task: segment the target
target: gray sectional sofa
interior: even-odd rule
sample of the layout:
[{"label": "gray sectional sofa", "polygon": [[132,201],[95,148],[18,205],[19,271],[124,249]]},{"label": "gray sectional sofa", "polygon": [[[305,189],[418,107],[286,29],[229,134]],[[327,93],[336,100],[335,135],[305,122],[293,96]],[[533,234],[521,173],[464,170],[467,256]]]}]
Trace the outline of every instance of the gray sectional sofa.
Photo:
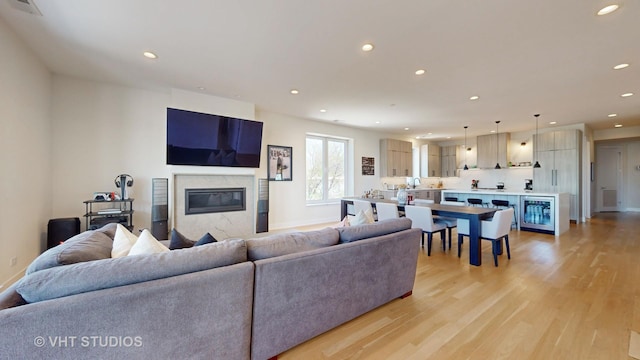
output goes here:
[{"label": "gray sectional sofa", "polygon": [[[72,240],[51,259],[36,259],[29,274],[0,295],[0,359],[24,358],[39,359],[122,359],[168,358],[211,359],[268,359],[320,334],[390,301],[410,294],[414,283],[421,233],[420,229],[411,229],[410,219],[400,219],[350,227],[275,235],[256,239],[232,240],[159,254],[133,256],[114,259],[97,254],[104,245],[104,240],[88,254],[78,254],[68,250],[79,247]],[[108,228],[94,231],[114,238],[112,231]],[[97,237],[83,232],[84,240]]]}]

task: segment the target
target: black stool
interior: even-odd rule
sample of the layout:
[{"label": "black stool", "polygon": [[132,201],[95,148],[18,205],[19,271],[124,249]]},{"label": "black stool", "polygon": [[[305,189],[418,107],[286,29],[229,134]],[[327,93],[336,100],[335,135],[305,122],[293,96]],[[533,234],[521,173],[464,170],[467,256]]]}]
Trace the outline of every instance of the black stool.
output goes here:
[{"label": "black stool", "polygon": [[467,201],[471,206],[477,206],[484,207],[489,204],[482,202],[482,199],[476,198],[468,198]]},{"label": "black stool", "polygon": [[515,204],[511,204],[506,200],[492,200],[492,205],[497,208],[504,209],[511,207],[515,210],[514,211],[512,226],[513,227],[517,228],[517,215],[516,206]]},{"label": "black stool", "polygon": [[47,230],[47,249],[49,249],[56,246],[70,238],[80,233],[80,221],[77,217],[75,218],[64,218],[50,219],[48,223]]}]

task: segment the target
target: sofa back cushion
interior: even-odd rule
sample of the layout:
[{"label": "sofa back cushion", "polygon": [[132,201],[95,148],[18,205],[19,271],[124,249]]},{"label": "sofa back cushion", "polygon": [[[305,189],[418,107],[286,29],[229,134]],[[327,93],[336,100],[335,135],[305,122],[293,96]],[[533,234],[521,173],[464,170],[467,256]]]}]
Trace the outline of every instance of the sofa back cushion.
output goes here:
[{"label": "sofa back cushion", "polygon": [[80,263],[38,271],[21,279],[16,286],[16,290],[26,301],[30,303],[72,295],[91,291],[137,283],[215,268],[247,261],[247,249],[244,240],[229,240],[221,242],[191,248],[153,254],[137,255],[118,258],[112,258]]},{"label": "sofa back cushion", "polygon": [[321,230],[313,231],[277,234],[259,238],[250,239],[246,240],[247,246],[248,259],[252,261],[274,257],[304,251],[336,245],[339,239],[337,230],[332,228],[326,228]]},{"label": "sofa back cushion", "polygon": [[111,253],[115,231],[115,224],[109,224],[100,229],[91,231],[86,231],[67,240],[61,244],[46,251],[36,258],[27,268],[26,274],[30,274],[35,272],[57,266],[66,265],[95,260],[106,259],[111,257]]},{"label": "sofa back cushion", "polygon": [[339,243],[346,243],[368,238],[384,235],[404,230],[411,228],[411,220],[407,218],[400,218],[396,219],[389,219],[370,224],[353,225],[353,226],[338,228],[339,236]]}]

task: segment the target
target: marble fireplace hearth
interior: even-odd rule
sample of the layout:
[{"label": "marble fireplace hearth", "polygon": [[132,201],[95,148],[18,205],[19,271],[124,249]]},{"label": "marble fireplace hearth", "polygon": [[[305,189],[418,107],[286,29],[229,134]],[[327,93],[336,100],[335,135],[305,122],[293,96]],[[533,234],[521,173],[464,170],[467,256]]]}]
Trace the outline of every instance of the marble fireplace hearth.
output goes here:
[{"label": "marble fireplace hearth", "polygon": [[[205,174],[173,174],[173,227],[190,239],[198,239],[207,232],[219,240],[230,238],[247,238],[254,236],[255,220],[255,196],[254,192],[255,180],[253,175],[227,175]],[[186,194],[186,189],[237,189],[244,188],[245,204],[245,209],[240,211],[234,211],[207,213],[185,214]]]}]

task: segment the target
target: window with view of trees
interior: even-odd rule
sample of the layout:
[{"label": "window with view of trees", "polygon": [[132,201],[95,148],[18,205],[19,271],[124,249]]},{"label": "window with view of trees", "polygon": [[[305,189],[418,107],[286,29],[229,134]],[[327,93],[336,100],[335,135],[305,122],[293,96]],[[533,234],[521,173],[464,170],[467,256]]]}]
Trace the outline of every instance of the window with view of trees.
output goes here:
[{"label": "window with view of trees", "polygon": [[345,196],[346,190],[346,177],[348,141],[343,139],[310,135],[306,137],[306,187],[307,185],[306,198],[307,202],[320,202],[340,199]]}]

